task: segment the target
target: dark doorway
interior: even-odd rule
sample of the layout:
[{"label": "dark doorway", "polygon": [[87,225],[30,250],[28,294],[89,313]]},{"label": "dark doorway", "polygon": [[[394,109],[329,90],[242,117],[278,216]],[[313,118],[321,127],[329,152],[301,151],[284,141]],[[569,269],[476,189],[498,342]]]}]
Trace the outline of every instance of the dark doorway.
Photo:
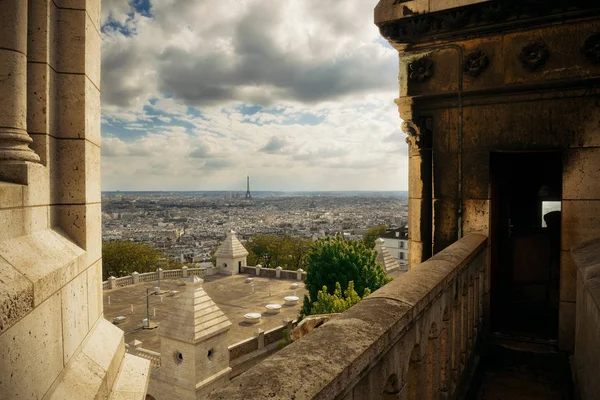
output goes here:
[{"label": "dark doorway", "polygon": [[492,186],[491,217],[491,315],[492,331],[498,333],[534,340],[556,340],[558,335],[558,320],[560,261],[560,203],[562,196],[562,157],[560,152],[530,152],[508,153],[492,153],[490,166]]},{"label": "dark doorway", "polygon": [[242,262],[240,261],[238,261],[238,273],[239,273],[243,272],[241,270],[242,266]]}]

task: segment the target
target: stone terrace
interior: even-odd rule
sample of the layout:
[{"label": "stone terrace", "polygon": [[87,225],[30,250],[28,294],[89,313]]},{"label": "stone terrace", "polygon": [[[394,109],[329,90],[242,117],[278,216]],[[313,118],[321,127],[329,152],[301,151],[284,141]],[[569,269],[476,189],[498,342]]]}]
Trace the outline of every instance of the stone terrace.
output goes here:
[{"label": "stone terrace", "polygon": [[[306,291],[302,283],[295,293],[300,299],[297,306],[282,306],[280,314],[270,315],[264,313],[266,304],[275,303],[283,305],[285,296],[293,295],[295,290],[290,288],[295,281],[258,277],[254,277],[255,294],[253,294],[249,283],[245,282],[247,275],[237,275],[228,277],[216,276],[206,277],[203,286],[207,293],[233,324],[228,335],[228,346],[256,335],[257,329],[267,330],[282,326],[285,319],[296,319],[301,306],[301,301]],[[146,317],[146,288],[153,289],[158,283],[154,281],[128,286],[113,290],[104,291],[104,317],[111,322],[116,316],[126,316],[127,320],[117,326],[125,331],[125,342],[130,342],[135,339],[143,342],[142,347],[149,350],[160,352],[160,343],[157,329],[141,329],[142,320]],[[168,295],[168,291],[175,290],[183,291],[185,287],[181,286],[183,279],[176,280],[161,280],[161,292],[167,292],[161,296],[154,295],[150,295],[150,311],[151,321],[159,324],[167,315],[175,298]],[[260,312],[263,316],[259,323],[251,325],[245,323],[243,315],[250,312]],[[154,308],[156,312],[156,318],[152,317]],[[131,315],[131,303],[135,308]],[[269,297],[269,285],[272,289]],[[107,302],[110,295],[110,306]]]}]

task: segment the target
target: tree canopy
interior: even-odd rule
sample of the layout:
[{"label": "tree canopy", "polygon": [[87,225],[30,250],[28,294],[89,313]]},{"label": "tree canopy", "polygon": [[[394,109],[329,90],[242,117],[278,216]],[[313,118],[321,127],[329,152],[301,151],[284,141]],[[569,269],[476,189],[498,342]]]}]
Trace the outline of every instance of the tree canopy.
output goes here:
[{"label": "tree canopy", "polygon": [[136,272],[142,273],[155,271],[159,267],[166,269],[174,267],[173,262],[166,260],[163,254],[158,250],[147,244],[121,240],[102,243],[102,248],[103,280],[105,280],[110,276],[124,276]]},{"label": "tree canopy", "polygon": [[305,264],[306,256],[312,243],[310,239],[295,236],[283,235],[285,236],[262,234],[260,235],[255,235],[246,242],[245,246],[249,253],[247,261],[249,265],[261,264],[264,268],[275,268],[279,266],[287,270],[296,270],[300,268],[305,268]]},{"label": "tree canopy", "polygon": [[367,294],[380,288],[391,280],[376,259],[376,252],[370,248],[366,247],[362,241],[347,241],[340,237],[327,237],[314,242],[307,256],[307,276],[305,284],[309,294],[305,298],[305,303],[301,314],[311,314],[313,305],[318,299],[318,291],[324,291],[333,296],[337,287],[348,289],[352,280],[352,288],[361,299]]},{"label": "tree canopy", "polygon": [[388,227],[387,225],[379,225],[369,229],[368,231],[363,234],[363,241],[368,249],[373,249],[375,245],[375,241],[383,234],[387,231]]},{"label": "tree canopy", "polygon": [[354,282],[350,281],[347,288],[343,293],[339,282],[336,283],[336,286],[333,294],[329,294],[327,287],[324,286],[317,294],[317,300],[312,305],[310,312],[310,314],[317,314],[340,313],[349,308],[371,293],[369,288],[365,289],[363,297],[361,298],[354,289]]}]

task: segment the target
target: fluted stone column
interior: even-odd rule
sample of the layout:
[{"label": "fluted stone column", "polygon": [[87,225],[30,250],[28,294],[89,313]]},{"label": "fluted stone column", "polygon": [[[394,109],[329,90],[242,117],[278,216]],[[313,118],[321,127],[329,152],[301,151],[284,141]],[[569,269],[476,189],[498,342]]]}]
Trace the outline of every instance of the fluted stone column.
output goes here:
[{"label": "fluted stone column", "polygon": [[39,162],[39,157],[28,145],[33,142],[27,132],[27,0],[2,0],[0,4],[0,163],[7,162]]}]

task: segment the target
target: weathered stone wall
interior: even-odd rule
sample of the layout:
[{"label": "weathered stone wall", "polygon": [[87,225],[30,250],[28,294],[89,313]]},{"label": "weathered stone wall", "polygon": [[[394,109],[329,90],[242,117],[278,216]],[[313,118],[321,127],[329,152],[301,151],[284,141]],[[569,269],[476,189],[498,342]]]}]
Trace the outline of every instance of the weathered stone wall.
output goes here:
[{"label": "weathered stone wall", "polygon": [[486,276],[486,237],[478,234],[470,234],[422,264],[413,268],[342,314],[263,361],[238,377],[228,385],[213,392],[208,399],[335,399],[364,400],[388,398],[453,398],[471,366],[471,362],[483,325],[483,294],[489,292]]},{"label": "weathered stone wall", "polygon": [[577,391],[578,399],[589,400],[600,398],[600,382],[597,377],[600,370],[600,347],[598,343],[598,336],[600,332],[600,239],[573,252],[573,260],[577,270],[577,289],[575,343],[574,360],[572,365]]},{"label": "weathered stone wall", "polygon": [[0,160],[0,277],[0,398],[56,398],[85,399],[108,396],[123,390],[122,376],[129,374],[128,389],[134,397],[143,398],[148,378],[149,361],[124,356],[123,332],[102,319],[100,177],[100,1],[34,0],[7,0],[0,3]]},{"label": "weathered stone wall", "polygon": [[[562,219],[559,338],[561,349],[572,350],[575,318],[575,269],[568,253],[573,246],[600,235],[600,149],[600,92],[595,88],[600,78],[600,65],[593,49],[600,23],[597,12],[561,14],[551,6],[539,8],[532,14],[533,1],[524,1],[521,9],[515,5],[465,8],[452,14],[430,9],[426,2],[415,1],[398,4],[382,0],[376,8],[376,22],[383,26],[391,21],[418,16],[410,24],[382,29],[382,33],[401,42],[396,45],[400,52],[400,96],[397,100],[400,116],[406,121],[404,130],[412,133],[409,154],[409,210],[410,260],[413,265],[444,249],[460,237],[471,232],[489,233],[491,192],[490,171],[490,153],[502,151],[561,151],[563,158]],[[481,68],[466,69],[465,62],[476,54]],[[442,9],[471,3],[444,2]],[[407,3],[413,12],[403,15]],[[503,18],[512,20],[511,24],[500,24]],[[409,27],[426,24],[412,32]],[[500,15],[488,14],[499,9]],[[432,16],[416,15],[435,12]]]}]

